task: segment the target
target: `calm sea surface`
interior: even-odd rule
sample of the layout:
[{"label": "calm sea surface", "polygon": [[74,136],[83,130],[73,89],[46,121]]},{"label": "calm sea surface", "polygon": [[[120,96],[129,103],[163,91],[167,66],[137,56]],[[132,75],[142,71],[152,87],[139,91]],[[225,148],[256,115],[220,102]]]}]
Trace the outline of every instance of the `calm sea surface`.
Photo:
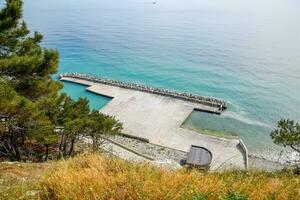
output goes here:
[{"label": "calm sea surface", "polygon": [[[229,109],[220,116],[211,115],[203,113],[193,113],[186,123],[191,127],[225,131],[239,135],[246,142],[251,152],[262,156],[274,154],[278,148],[270,142],[269,133],[279,118],[290,118],[300,121],[300,0],[134,0],[25,0],[24,16],[31,30],[37,30],[45,34],[44,46],[57,49],[60,53],[60,66],[59,73],[66,72],[80,72],[108,78],[141,83],[148,85],[184,91],[202,95],[211,96],[226,100],[230,105]],[[86,96],[90,99],[92,108],[101,108],[109,100],[86,92],[82,86],[67,84],[63,90],[75,98],[79,96]]]}]

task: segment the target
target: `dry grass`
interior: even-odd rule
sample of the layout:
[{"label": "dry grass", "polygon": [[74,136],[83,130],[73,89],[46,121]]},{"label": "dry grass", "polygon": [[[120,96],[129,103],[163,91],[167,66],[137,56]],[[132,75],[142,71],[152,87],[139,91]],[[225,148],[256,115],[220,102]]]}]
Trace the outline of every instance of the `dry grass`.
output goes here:
[{"label": "dry grass", "polygon": [[179,170],[181,171],[170,171],[157,168],[148,165],[134,164],[117,159],[105,158],[107,157],[95,154],[87,154],[57,164],[54,170],[46,176],[40,182],[40,187],[43,192],[41,198],[46,199],[116,199],[120,200],[135,199],[204,199],[204,195],[209,199],[229,199],[228,194],[233,193],[242,195],[254,200],[259,199],[272,199],[287,200],[300,199],[300,178],[288,173],[245,172],[235,171],[219,173],[213,173],[205,174],[195,171]]},{"label": "dry grass", "polygon": [[39,191],[39,186],[38,182],[42,174],[43,174],[47,171],[52,167],[52,163],[0,163],[0,199],[3,200],[27,199],[38,199],[40,190]]}]

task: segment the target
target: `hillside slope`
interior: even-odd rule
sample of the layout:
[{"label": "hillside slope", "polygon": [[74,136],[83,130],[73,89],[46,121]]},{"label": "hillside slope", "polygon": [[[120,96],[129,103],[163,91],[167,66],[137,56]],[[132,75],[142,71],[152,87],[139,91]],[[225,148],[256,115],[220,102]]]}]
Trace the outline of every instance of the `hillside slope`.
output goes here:
[{"label": "hillside slope", "polygon": [[84,154],[65,161],[51,162],[40,164],[0,164],[0,199],[17,199],[18,196],[22,199],[121,199],[211,199],[274,199],[287,200],[300,199],[300,177],[287,172],[282,172],[272,173],[253,171],[233,171],[205,174],[198,171],[184,169],[171,171],[151,166],[147,163],[143,164],[136,164],[98,154]]}]

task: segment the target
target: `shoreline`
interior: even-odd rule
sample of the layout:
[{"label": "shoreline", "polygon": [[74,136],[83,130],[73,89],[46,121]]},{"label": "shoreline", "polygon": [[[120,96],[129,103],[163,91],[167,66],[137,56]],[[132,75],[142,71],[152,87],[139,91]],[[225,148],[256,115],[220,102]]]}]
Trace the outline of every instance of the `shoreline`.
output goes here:
[{"label": "shoreline", "polygon": [[229,138],[227,139],[235,138],[239,138],[238,135],[232,135],[234,134],[230,135],[229,132],[227,135],[227,132],[218,131],[214,130],[198,128],[193,128],[188,126],[183,123],[181,126],[183,128],[191,130],[197,132],[201,134],[212,136],[223,138]]},{"label": "shoreline", "polygon": [[[278,161],[274,156],[266,157],[262,151],[260,156],[259,153],[256,154],[252,152],[249,152],[248,156],[249,158],[249,166],[250,168],[254,166],[259,168],[260,167],[255,164],[251,164],[254,160],[256,163],[260,163],[268,167],[266,168],[269,169],[275,169],[275,167],[272,167],[272,165],[276,165],[276,169],[288,167],[292,167],[300,163],[295,162],[295,159],[291,160],[288,159],[284,161]],[[225,132],[221,131],[216,131],[207,129],[197,128],[192,128],[188,126],[183,123],[181,126],[183,128],[197,132],[200,134],[204,134],[206,135],[213,136],[221,138],[229,138],[227,139],[235,138],[239,138],[239,136],[237,135],[229,135]],[[291,152],[285,152],[285,154],[289,154]],[[258,161],[258,162],[255,161],[259,160]]]}]

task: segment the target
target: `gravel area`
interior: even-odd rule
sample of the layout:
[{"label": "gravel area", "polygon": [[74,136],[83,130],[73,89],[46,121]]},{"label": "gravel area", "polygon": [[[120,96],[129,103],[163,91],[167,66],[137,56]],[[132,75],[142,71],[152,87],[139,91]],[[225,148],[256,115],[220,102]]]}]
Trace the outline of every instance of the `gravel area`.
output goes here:
[{"label": "gravel area", "polygon": [[[168,148],[153,144],[141,141],[141,140],[126,137],[122,136],[113,136],[106,139],[110,139],[103,143],[101,147],[104,151],[113,155],[129,161],[136,162],[146,162],[159,167],[171,169],[177,169],[181,168],[180,161],[187,158],[187,152],[182,151],[170,148]],[[86,137],[82,137],[82,142],[90,144],[92,143],[91,139]]]},{"label": "gravel area", "polygon": [[126,160],[128,161],[137,162],[147,162],[148,160],[127,150],[119,146],[109,142],[107,142],[102,145],[102,149],[106,151],[107,152],[111,153],[111,154]]},{"label": "gravel area", "polygon": [[181,160],[186,159],[187,155],[187,152],[182,151],[157,145],[145,142],[143,142],[137,139],[134,139],[121,136],[116,136],[108,138],[114,141],[130,148],[136,151],[145,155],[147,155],[159,161],[170,160],[177,162],[175,163],[180,163]]}]

